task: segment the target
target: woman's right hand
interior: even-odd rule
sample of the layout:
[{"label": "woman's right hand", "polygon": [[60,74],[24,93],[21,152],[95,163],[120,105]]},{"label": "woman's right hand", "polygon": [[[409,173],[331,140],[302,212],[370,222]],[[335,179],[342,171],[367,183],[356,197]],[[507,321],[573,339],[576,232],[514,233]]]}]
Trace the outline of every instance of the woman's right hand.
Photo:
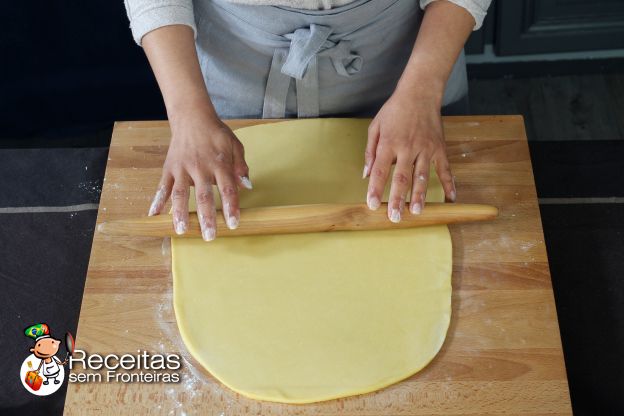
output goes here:
[{"label": "woman's right hand", "polygon": [[188,226],[188,208],[189,188],[192,184],[195,188],[198,216],[204,241],[214,240],[216,233],[216,212],[212,185],[216,185],[220,193],[225,221],[230,229],[237,228],[240,215],[238,197],[238,185],[251,189],[251,183],[248,177],[248,168],[245,162],[243,146],[230,129],[219,119],[206,89],[196,52],[193,30],[187,25],[168,25],[149,32],[142,39],[142,44],[162,92],[172,132],[172,137],[158,190],[149,211],[149,215],[157,215],[162,211],[168,199],[172,198],[173,224],[177,234],[184,234]]},{"label": "woman's right hand", "polygon": [[235,229],[238,225],[240,214],[238,192],[239,186],[252,189],[248,167],[244,159],[244,147],[228,126],[210,112],[195,108],[179,117],[170,118],[172,137],[159,186],[148,215],[159,215],[170,196],[172,201],[173,225],[177,234],[183,234],[187,231],[189,214],[188,203],[190,186],[194,185],[198,219],[201,227],[202,236],[205,241],[212,241],[216,235],[216,211],[212,185],[216,185],[221,197],[224,219],[229,229]]}]

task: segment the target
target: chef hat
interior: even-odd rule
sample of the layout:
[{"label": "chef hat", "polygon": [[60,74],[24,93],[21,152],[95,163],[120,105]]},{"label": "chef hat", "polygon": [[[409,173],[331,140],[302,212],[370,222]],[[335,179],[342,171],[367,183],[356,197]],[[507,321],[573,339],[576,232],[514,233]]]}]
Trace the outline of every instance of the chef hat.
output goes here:
[{"label": "chef hat", "polygon": [[44,323],[33,325],[25,329],[25,335],[36,340],[37,341],[41,339],[50,337],[50,333],[48,325]]}]

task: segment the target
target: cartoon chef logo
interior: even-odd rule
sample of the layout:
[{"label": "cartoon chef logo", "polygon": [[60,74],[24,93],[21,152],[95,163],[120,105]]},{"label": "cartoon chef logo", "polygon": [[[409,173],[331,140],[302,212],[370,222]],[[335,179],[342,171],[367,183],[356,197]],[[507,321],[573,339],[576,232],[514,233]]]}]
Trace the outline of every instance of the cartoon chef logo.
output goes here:
[{"label": "cartoon chef logo", "polygon": [[40,396],[47,396],[57,391],[63,383],[65,376],[64,366],[68,363],[68,357],[73,351],[74,343],[73,338],[69,332],[66,335],[66,343],[67,355],[62,362],[56,355],[60,350],[61,340],[52,337],[48,325],[44,323],[40,323],[29,327],[25,329],[25,335],[34,340],[34,345],[30,350],[31,354],[24,361],[21,367],[20,376],[23,385],[30,393]]}]

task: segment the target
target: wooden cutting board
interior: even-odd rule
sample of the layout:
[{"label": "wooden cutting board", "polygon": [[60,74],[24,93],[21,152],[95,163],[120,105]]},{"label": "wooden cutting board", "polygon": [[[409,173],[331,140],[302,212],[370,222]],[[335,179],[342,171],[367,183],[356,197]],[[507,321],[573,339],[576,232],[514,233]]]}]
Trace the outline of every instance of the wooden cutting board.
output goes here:
[{"label": "wooden cutting board", "polygon": [[[455,175],[459,202],[492,204],[499,207],[499,218],[494,222],[450,226],[454,249],[452,313],[451,325],[443,348],[429,366],[409,379],[375,393],[308,405],[291,405],[253,401],[230,391],[197,365],[186,351],[180,340],[173,312],[169,244],[160,239],[105,236],[95,232],[76,340],[76,348],[99,354],[113,353],[120,354],[145,350],[155,353],[178,353],[186,359],[181,372],[182,380],[179,384],[69,383],[64,414],[129,414],[304,415],[493,415],[571,415],[570,400],[553,294],[524,125],[521,116],[445,117],[444,124],[450,161]],[[115,123],[97,222],[139,216],[146,213],[157,185],[170,138],[168,123],[163,121]],[[234,128],[269,122],[264,120],[232,120],[227,123]]]}]

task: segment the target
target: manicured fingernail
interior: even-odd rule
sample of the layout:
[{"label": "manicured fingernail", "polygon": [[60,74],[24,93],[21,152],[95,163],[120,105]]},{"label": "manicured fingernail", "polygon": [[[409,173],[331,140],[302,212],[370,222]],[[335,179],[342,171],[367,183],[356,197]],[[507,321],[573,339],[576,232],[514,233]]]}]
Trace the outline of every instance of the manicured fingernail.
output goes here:
[{"label": "manicured fingernail", "polygon": [[362,179],[365,179],[369,174],[369,165],[367,164],[366,163],[363,169]]},{"label": "manicured fingernail", "polygon": [[181,221],[177,220],[176,223],[175,228],[176,234],[181,235],[185,233],[186,229],[186,223],[183,221]]},{"label": "manicured fingernail", "polygon": [[413,202],[410,208],[410,212],[415,215],[417,215],[421,214],[422,208],[421,203],[419,202]]},{"label": "manicured fingernail", "polygon": [[378,197],[374,196],[367,195],[367,204],[370,210],[376,210],[380,207],[381,203],[381,202]]},{"label": "manicured fingernail", "polygon": [[158,190],[151,204],[148,214],[148,216],[152,216],[156,214],[159,207],[160,206],[164,203],[164,199],[166,194],[165,186],[161,186]]},{"label": "manicured fingernail", "polygon": [[176,234],[180,235],[185,233],[187,228],[187,224],[186,223],[183,219],[182,214],[178,211],[174,211],[173,215],[174,219],[174,225],[176,233]]},{"label": "manicured fingernail", "polygon": [[245,188],[249,190],[253,189],[253,186],[248,176],[240,176],[240,179],[241,183]]},{"label": "manicured fingernail", "polygon": [[202,237],[204,241],[211,241],[215,239],[216,235],[216,230],[212,227],[206,227],[202,232]]},{"label": "manicured fingernail", "polygon": [[453,202],[455,202],[456,198],[456,191],[454,190],[453,189],[450,193],[450,200]]},{"label": "manicured fingernail", "polygon": [[396,223],[400,222],[401,218],[401,214],[399,209],[395,208],[393,208],[390,217],[389,215],[389,219],[394,223]]},{"label": "manicured fingernail", "polygon": [[198,214],[198,217],[202,231],[202,238],[206,241],[211,241],[215,239],[216,235],[216,231],[214,227],[210,225],[209,224],[208,219],[205,215],[201,214]]},{"label": "manicured fingernail", "polygon": [[227,224],[229,229],[233,230],[237,228],[239,224],[238,218],[237,218],[234,216],[228,216],[227,220]]},{"label": "manicured fingernail", "polygon": [[450,194],[450,200],[453,202],[455,202],[456,198],[456,191],[455,180],[455,176],[452,176],[452,186],[453,186],[452,190]]},{"label": "manicured fingernail", "polygon": [[237,228],[239,224],[239,220],[235,214],[231,212],[230,205],[229,203],[225,203],[223,211],[224,211],[225,219],[226,219],[226,223],[229,229],[233,230]]}]

